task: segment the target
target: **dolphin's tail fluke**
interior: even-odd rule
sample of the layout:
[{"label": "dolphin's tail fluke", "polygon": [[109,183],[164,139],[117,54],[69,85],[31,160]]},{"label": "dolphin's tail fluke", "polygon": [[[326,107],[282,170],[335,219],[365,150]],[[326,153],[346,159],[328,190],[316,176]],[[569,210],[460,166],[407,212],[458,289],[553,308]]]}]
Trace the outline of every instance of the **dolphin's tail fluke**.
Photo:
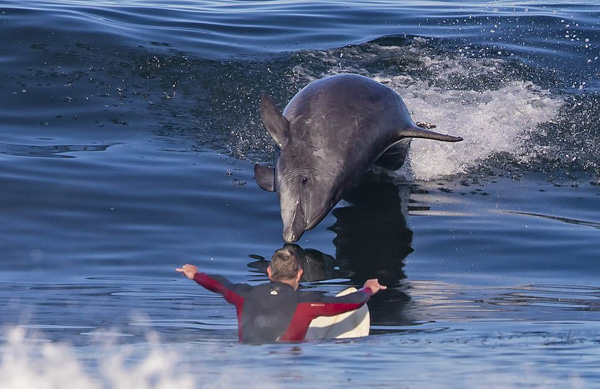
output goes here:
[{"label": "dolphin's tail fluke", "polygon": [[[419,138],[435,140],[449,142],[458,142],[464,139],[461,137],[453,136],[439,133],[420,127],[416,125],[411,125],[410,127],[402,129],[399,134],[400,139],[405,138]],[[431,129],[432,127],[427,126]]]}]

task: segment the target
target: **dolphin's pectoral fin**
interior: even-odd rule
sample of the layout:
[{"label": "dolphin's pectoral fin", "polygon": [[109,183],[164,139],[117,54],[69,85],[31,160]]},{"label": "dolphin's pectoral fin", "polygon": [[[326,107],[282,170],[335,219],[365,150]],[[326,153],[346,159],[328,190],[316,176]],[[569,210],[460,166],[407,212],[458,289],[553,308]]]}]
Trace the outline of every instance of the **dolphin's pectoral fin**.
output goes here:
[{"label": "dolphin's pectoral fin", "polygon": [[259,187],[265,191],[274,192],[276,191],[275,184],[275,170],[272,168],[258,164],[254,164],[254,169],[255,179]]},{"label": "dolphin's pectoral fin", "polygon": [[415,123],[418,127],[422,128],[427,129],[432,129],[437,127],[436,125],[428,122],[417,122]]},{"label": "dolphin's pectoral fin", "polygon": [[375,163],[375,165],[391,170],[396,170],[400,169],[403,165],[405,161],[408,151],[409,147],[409,143],[406,141],[400,141],[393,145],[388,148],[379,158]]},{"label": "dolphin's pectoral fin", "polygon": [[260,108],[261,118],[268,132],[278,145],[280,149],[284,148],[288,141],[290,122],[281,114],[279,110],[267,95],[263,93]]},{"label": "dolphin's pectoral fin", "polygon": [[439,133],[423,128],[413,124],[413,125],[403,128],[399,129],[398,134],[398,139],[409,138],[419,138],[435,140],[449,142],[458,142],[463,140],[463,138]]}]

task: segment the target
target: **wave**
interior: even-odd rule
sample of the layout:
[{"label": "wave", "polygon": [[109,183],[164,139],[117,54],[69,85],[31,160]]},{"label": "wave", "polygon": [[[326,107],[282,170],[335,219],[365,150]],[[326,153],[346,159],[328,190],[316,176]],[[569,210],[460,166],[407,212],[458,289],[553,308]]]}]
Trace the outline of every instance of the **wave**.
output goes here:
[{"label": "wave", "polygon": [[262,126],[258,112],[259,96],[264,92],[269,93],[281,108],[304,86],[316,79],[339,73],[357,73],[373,78],[387,85],[402,95],[414,119],[437,124],[440,131],[462,136],[466,140],[458,144],[448,144],[414,139],[410,159],[411,171],[416,179],[427,180],[494,169],[511,170],[514,174],[535,171],[551,174],[561,170],[599,174],[599,149],[590,146],[600,141],[598,95],[584,90],[571,91],[571,80],[564,79],[551,70],[534,68],[517,59],[488,56],[476,57],[445,49],[443,41],[418,37],[388,37],[374,41],[327,50],[306,50],[261,61],[190,61],[188,71],[201,76],[194,80],[202,86],[200,94],[189,90],[183,94],[194,101],[193,113],[201,129],[196,139],[205,145],[225,150],[237,158],[255,160],[269,160],[274,151],[273,143]]},{"label": "wave", "polygon": [[[465,140],[457,145],[413,139],[410,162],[415,178],[427,180],[469,172],[473,168],[489,162],[490,157],[501,154],[507,154],[524,161],[531,158],[527,141],[531,134],[537,131],[540,124],[549,122],[556,118],[563,103],[563,98],[523,77],[515,76],[515,64],[501,59],[475,58],[434,52],[426,39],[416,37],[401,46],[380,46],[378,41],[368,44],[368,50],[358,47],[341,49],[326,53],[322,58],[329,61],[335,58],[351,57],[355,60],[341,63],[315,78],[326,75],[350,72],[369,76],[396,90],[403,98],[415,121],[424,121],[438,124],[438,131],[462,136]],[[306,69],[299,69],[298,73],[307,74]]]},{"label": "wave", "polygon": [[[599,95],[586,79],[545,66],[543,61],[524,60],[492,46],[472,45],[457,46],[453,40],[404,35],[382,37],[366,42],[325,50],[312,49],[243,58],[205,59],[200,52],[186,52],[175,46],[152,39],[150,46],[113,43],[110,37],[97,38],[100,32],[88,31],[74,40],[49,42],[35,34],[21,38],[21,48],[3,59],[12,73],[4,78],[6,87],[0,93],[6,103],[0,110],[0,124],[4,129],[0,142],[9,145],[33,145],[17,135],[17,129],[35,129],[37,139],[51,139],[52,145],[37,141],[34,146],[51,147],[56,144],[100,144],[124,142],[133,134],[150,131],[153,135],[181,139],[193,144],[192,148],[210,148],[246,160],[271,160],[275,146],[262,126],[258,112],[259,98],[266,91],[282,108],[299,90],[313,80],[333,74],[353,72],[373,78],[389,86],[402,95],[415,120],[436,123],[440,131],[463,136],[464,142],[452,145],[415,139],[410,156],[410,172],[415,179],[428,180],[496,169],[520,173],[535,171],[551,174],[561,171],[600,175],[600,128]],[[24,118],[19,112],[26,106],[29,114]],[[5,147],[3,153],[10,153],[13,147]],[[110,12],[128,11],[117,7]]]},{"label": "wave", "polygon": [[[416,179],[427,180],[493,169],[510,170],[514,172],[538,171],[549,174],[561,170],[599,174],[599,150],[591,146],[599,141],[598,108],[598,95],[592,93],[569,93],[567,82],[549,70],[533,68],[516,59],[471,56],[445,50],[440,41],[414,37],[388,37],[363,44],[322,51],[316,50],[300,51],[285,59],[272,61],[264,65],[277,80],[286,80],[275,88],[275,94],[282,107],[302,86],[318,78],[341,73],[358,73],[375,79],[387,85],[402,95],[414,119],[437,124],[440,131],[462,136],[466,141],[456,144],[449,144],[414,139],[410,156],[411,171]],[[263,137],[264,130],[259,125],[236,133],[230,144],[233,153],[241,157],[253,156],[264,157],[260,150],[269,150],[269,140]],[[253,115],[253,123],[259,119]],[[251,117],[252,107],[247,112]]]}]

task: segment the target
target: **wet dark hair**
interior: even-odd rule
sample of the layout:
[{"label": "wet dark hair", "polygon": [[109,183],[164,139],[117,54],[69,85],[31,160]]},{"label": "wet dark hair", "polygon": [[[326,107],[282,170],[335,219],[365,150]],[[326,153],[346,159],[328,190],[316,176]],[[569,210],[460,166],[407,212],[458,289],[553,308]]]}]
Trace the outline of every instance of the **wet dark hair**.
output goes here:
[{"label": "wet dark hair", "polygon": [[297,275],[301,267],[295,252],[289,248],[285,247],[278,250],[272,256],[270,265],[271,271],[271,278],[275,281],[285,279],[294,279]]}]

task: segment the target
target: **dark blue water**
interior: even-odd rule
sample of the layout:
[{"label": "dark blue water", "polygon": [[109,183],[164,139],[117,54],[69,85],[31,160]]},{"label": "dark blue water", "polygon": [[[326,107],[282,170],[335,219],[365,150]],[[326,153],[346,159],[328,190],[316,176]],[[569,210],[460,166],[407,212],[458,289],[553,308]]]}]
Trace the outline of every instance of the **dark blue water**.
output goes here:
[{"label": "dark blue water", "polygon": [[[594,387],[600,383],[598,360],[600,293],[600,110],[600,3],[596,1],[543,2],[421,1],[330,2],[246,1],[0,1],[0,322],[2,326],[0,380],[6,388],[41,387],[42,383],[81,388],[126,387],[148,388],[325,386],[444,387]],[[281,345],[248,346],[237,344],[235,310],[220,298],[179,277],[173,269],[187,261],[240,282],[264,282],[265,259],[283,244],[277,196],[261,191],[253,181],[253,162],[273,160],[274,146],[260,122],[257,103],[264,91],[281,107],[308,82],[328,75],[349,72],[367,75],[400,92],[415,120],[436,123],[440,131],[464,137],[459,145],[414,140],[408,165],[393,176],[370,173],[316,229],[304,235],[299,245],[315,261],[304,287],[334,292],[376,276],[391,287],[371,300],[372,336],[357,340]]]}]

